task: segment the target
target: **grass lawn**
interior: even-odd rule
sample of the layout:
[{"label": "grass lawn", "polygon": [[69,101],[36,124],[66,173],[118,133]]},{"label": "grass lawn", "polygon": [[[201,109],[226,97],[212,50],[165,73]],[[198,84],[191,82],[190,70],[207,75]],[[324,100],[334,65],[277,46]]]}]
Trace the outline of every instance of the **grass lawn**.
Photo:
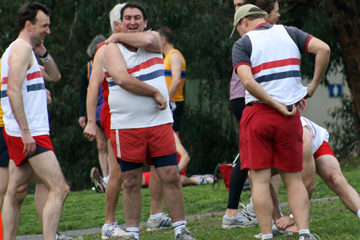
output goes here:
[{"label": "grass lawn", "polygon": [[[320,235],[321,239],[360,239],[359,234],[359,227],[360,221],[355,215],[345,208],[341,201],[337,199],[329,200],[311,203],[311,208],[310,223],[311,231]],[[97,193],[93,191],[86,190],[79,192],[71,192],[65,203],[63,214],[59,228],[62,231],[101,227],[104,221],[104,215],[105,195]],[[192,186],[184,187],[184,192],[186,211],[187,216],[207,213],[212,212],[221,212],[225,210],[227,204],[228,192],[225,188],[221,179],[219,190],[213,191],[211,185]],[[197,219],[188,223],[192,233],[198,239],[254,239],[253,235],[259,233],[259,227],[245,228],[240,228],[228,230],[221,230],[221,224],[222,216],[217,216]],[[34,195],[28,195],[25,200],[22,207],[18,235],[28,235],[41,233],[40,225],[36,213],[34,206]],[[344,174],[352,186],[359,192],[360,190],[360,169],[356,169],[354,164],[343,166]],[[147,232],[143,229],[140,234],[142,239],[173,239],[173,230],[166,230],[154,232]],[[323,182],[320,178],[317,178],[317,183],[316,188],[313,194],[313,199],[336,196]],[[143,196],[141,221],[145,222],[149,216],[150,201],[149,190],[145,188],[141,190]],[[120,203],[116,213],[117,219],[120,224],[124,223],[123,212]],[[280,202],[287,202],[286,190],[281,186],[279,197]],[[249,203],[250,192],[247,191],[242,193],[242,203]],[[84,240],[101,239],[100,234],[82,236]],[[283,210],[286,214],[289,210],[284,206]],[[286,237],[286,239],[297,239],[297,237]]]}]

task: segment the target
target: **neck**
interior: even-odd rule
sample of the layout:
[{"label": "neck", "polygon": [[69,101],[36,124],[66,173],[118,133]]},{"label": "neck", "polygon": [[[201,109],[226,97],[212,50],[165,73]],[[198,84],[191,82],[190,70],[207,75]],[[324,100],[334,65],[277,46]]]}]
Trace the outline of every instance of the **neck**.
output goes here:
[{"label": "neck", "polygon": [[173,50],[174,50],[174,48],[172,44],[165,44],[163,47],[162,51],[164,55],[166,55]]},{"label": "neck", "polygon": [[250,31],[255,29],[258,25],[267,22],[262,18],[258,18],[260,19],[255,19],[251,21],[250,20],[249,29],[248,27],[249,31]]},{"label": "neck", "polygon": [[21,39],[29,43],[32,47],[33,49],[35,46],[31,40],[31,38],[26,32],[22,31],[21,31],[18,36],[17,39]]}]

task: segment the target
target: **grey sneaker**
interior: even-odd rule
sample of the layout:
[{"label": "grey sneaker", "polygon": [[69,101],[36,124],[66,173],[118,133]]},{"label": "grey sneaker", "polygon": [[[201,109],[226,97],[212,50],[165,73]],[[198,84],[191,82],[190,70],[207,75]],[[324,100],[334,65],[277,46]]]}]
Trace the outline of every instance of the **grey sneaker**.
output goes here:
[{"label": "grey sneaker", "polygon": [[316,234],[303,234],[299,235],[299,240],[321,240],[321,238]]},{"label": "grey sneaker", "polygon": [[237,227],[249,227],[254,226],[257,224],[257,220],[253,209],[251,205],[250,204],[246,205],[246,206],[242,204],[243,208],[233,217],[229,218],[225,216],[223,216],[222,227],[222,229],[229,229]]},{"label": "grey sneaker", "polygon": [[56,232],[56,240],[72,240],[73,238],[72,237],[68,237],[63,234],[62,234],[58,232]]},{"label": "grey sneaker", "polygon": [[192,237],[188,229],[186,227],[181,229],[181,233],[177,234],[175,238],[175,240],[197,240],[193,237]]},{"label": "grey sneaker", "polygon": [[163,214],[160,218],[156,220],[152,220],[151,218],[148,219],[147,224],[147,231],[159,230],[163,229],[170,228],[172,223],[171,219],[167,214]]},{"label": "grey sneaker", "polygon": [[[274,237],[277,236],[292,236],[293,234],[294,233],[283,230],[277,228],[276,225],[273,225],[272,228],[273,235]],[[260,233],[253,236],[255,237],[253,238],[260,239],[262,238],[262,234]]]},{"label": "grey sneaker", "polygon": [[118,227],[117,221],[109,226],[107,226],[103,225],[101,230],[102,234],[101,238],[104,240],[109,239],[136,239],[134,235],[125,231],[119,226]]}]

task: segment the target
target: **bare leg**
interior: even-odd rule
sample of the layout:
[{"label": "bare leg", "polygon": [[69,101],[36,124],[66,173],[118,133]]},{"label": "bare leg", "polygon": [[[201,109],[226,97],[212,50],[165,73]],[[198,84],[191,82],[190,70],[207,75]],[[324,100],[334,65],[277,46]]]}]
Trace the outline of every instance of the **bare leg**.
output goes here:
[{"label": "bare leg", "polygon": [[288,192],[288,201],[290,210],[293,214],[297,225],[299,229],[309,229],[309,200],[308,195],[303,183],[301,173],[299,172],[285,172],[281,171],[281,176],[286,188]]},{"label": "bare leg", "polygon": [[110,162],[108,152],[107,140],[105,134],[103,130],[101,130],[96,124],[96,138],[98,154],[99,161],[103,177],[105,177],[109,175]]},{"label": "bare leg", "polygon": [[310,199],[312,194],[312,193],[315,188],[315,176],[316,174],[315,163],[312,152],[312,134],[307,127],[303,127],[303,166],[302,175],[303,181],[309,196]]},{"label": "bare leg", "polygon": [[260,229],[262,234],[272,234],[272,222],[273,204],[270,191],[271,169],[252,170],[251,168],[250,173],[252,192],[252,199],[256,215]]},{"label": "bare leg", "polygon": [[183,175],[180,175],[180,182],[182,186],[193,185],[198,185],[198,181],[196,180]]},{"label": "bare leg", "polygon": [[48,197],[48,190],[44,184],[38,179],[37,180],[35,176],[36,185],[35,190],[35,196],[34,194],[35,202],[35,207],[37,211],[39,218],[41,226],[43,226],[43,212],[44,206]]},{"label": "bare leg", "polygon": [[[3,232],[3,236],[4,240],[16,240],[16,233],[19,221],[21,205],[26,195],[26,190],[20,189],[22,187],[27,186],[28,181],[29,182],[32,175],[32,171],[29,162],[17,168],[13,161],[9,161],[9,182],[7,190],[3,204],[2,213]],[[25,194],[20,195],[19,192],[25,192]]]},{"label": "bare leg", "polygon": [[130,171],[122,172],[124,181],[123,186],[123,197],[122,199],[126,224],[127,227],[138,227],[140,218],[141,210],[141,188],[142,172],[142,168],[138,168]]},{"label": "bare leg", "polygon": [[31,158],[29,161],[34,173],[45,185],[48,189],[48,196],[45,203],[43,210],[43,238],[46,240],[55,239],[56,233],[61,216],[63,204],[69,192],[69,188],[66,182],[61,170],[58,162],[55,155],[53,151],[47,151]]},{"label": "bare leg", "polygon": [[115,217],[115,213],[118,202],[119,196],[121,190],[122,184],[122,179],[121,170],[119,165],[117,161],[111,146],[110,139],[108,139],[108,150],[110,162],[110,177],[106,188],[105,195],[106,197],[105,202],[106,200],[105,207],[105,223],[111,223],[116,221]]},{"label": "bare leg", "polygon": [[354,188],[349,184],[343,174],[342,174],[340,166],[336,158],[331,155],[323,155],[316,159],[316,165],[317,171],[320,176],[326,183],[340,198],[346,207],[354,213],[357,214],[357,212],[360,208],[360,198],[358,194]]},{"label": "bare leg", "polygon": [[7,187],[8,183],[9,174],[7,173],[9,172],[8,167],[0,167],[0,212],[2,207],[2,206],[6,192]]},{"label": "bare leg", "polygon": [[181,184],[180,183],[180,179],[177,166],[166,166],[164,167],[160,167],[156,168],[158,175],[161,180],[162,184],[166,207],[170,215],[173,222],[181,221],[185,219],[184,204],[184,198]]},{"label": "bare leg", "polygon": [[149,187],[151,199],[151,205],[150,214],[153,215],[159,213],[161,213],[163,210],[162,204],[163,198],[162,184],[158,175],[156,171],[154,166],[152,164],[151,168],[151,172],[150,177]]}]

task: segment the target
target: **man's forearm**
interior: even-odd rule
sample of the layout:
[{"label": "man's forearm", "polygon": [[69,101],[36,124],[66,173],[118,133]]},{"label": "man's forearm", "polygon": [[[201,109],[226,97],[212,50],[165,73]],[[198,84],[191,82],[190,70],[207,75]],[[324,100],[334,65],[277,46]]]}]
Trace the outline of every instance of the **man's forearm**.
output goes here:
[{"label": "man's forearm", "polygon": [[51,53],[48,53],[46,58],[40,58],[40,60],[41,60],[45,71],[47,76],[44,76],[44,77],[46,81],[55,82],[61,79],[61,75],[58,67],[55,61],[50,54]]},{"label": "man's forearm", "polygon": [[96,122],[96,110],[97,102],[98,88],[97,90],[95,85],[90,82],[89,85],[86,100],[86,109],[88,122]]},{"label": "man's forearm", "polygon": [[154,32],[139,32],[135,33],[117,33],[113,34],[114,40],[114,41],[123,43],[131,46],[137,48],[142,48],[148,51],[153,52],[161,52],[161,43],[160,38],[158,34]]}]

